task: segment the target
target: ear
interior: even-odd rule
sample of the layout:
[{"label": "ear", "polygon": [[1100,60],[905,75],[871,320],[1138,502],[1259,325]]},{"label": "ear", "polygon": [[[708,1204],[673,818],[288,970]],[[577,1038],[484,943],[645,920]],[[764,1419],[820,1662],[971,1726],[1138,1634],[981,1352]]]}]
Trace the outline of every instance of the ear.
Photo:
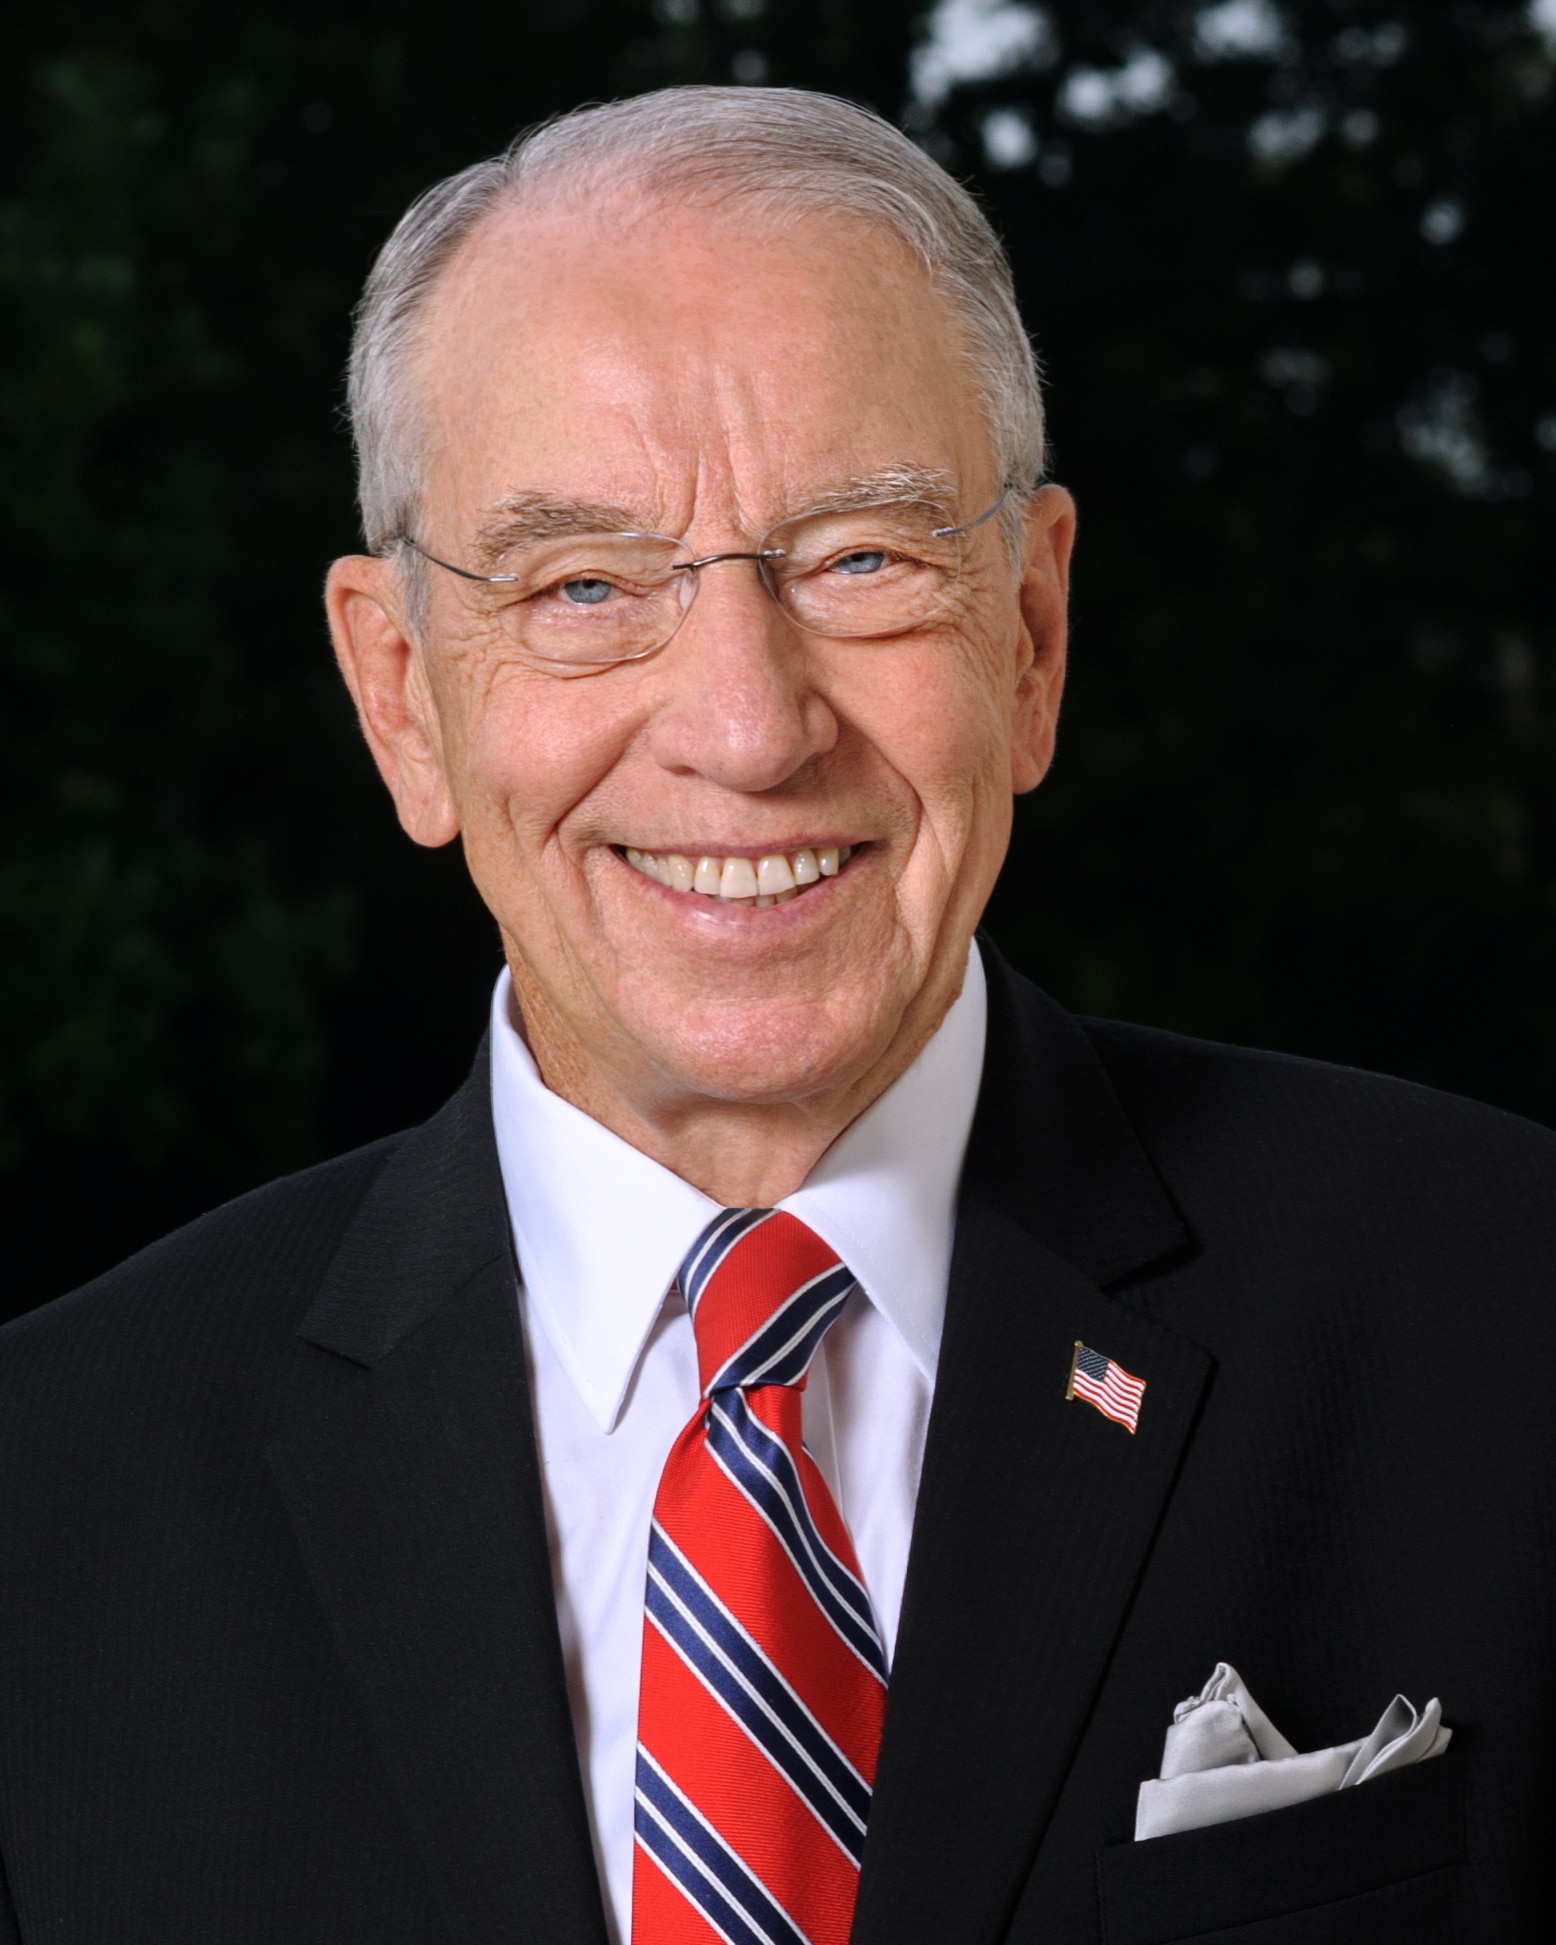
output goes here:
[{"label": "ear", "polygon": [[1026,513],[1020,607],[1029,654],[1018,683],[1012,753],[1012,788],[1018,794],[1032,790],[1042,781],[1052,763],[1066,666],[1069,568],[1076,527],[1076,508],[1070,494],[1060,486],[1046,485],[1031,497]]},{"label": "ear", "polygon": [[422,657],[404,617],[399,578],[390,562],[372,556],[347,556],[333,562],[326,581],[325,604],[335,654],[373,758],[394,799],[400,823],[414,842],[431,847],[444,845],[458,835],[459,822],[447,776],[440,723]]}]

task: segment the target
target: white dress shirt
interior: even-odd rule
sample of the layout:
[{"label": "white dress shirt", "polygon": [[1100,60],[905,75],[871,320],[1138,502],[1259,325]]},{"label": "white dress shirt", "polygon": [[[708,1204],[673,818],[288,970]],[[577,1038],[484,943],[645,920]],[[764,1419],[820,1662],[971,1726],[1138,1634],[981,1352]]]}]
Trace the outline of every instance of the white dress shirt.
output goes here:
[{"label": "white dress shirt", "polygon": [[[691,1320],[671,1287],[681,1261],[719,1205],[546,1088],[511,1016],[508,973],[498,980],[492,1011],[492,1087],[496,1139],[521,1276],[520,1293],[569,1699],[612,1936],[625,1942],[630,1930],[637,1705],[647,1553],[652,1508],[665,1457],[700,1400]],[[986,1021],[985,977],[974,946],[962,993],[918,1059],[827,1151],[802,1187],[779,1205],[810,1225],[845,1261],[860,1285],[827,1335],[803,1396],[804,1437],[848,1524],[889,1659],[893,1651],[944,1312],[958,1182],[981,1077]]]}]

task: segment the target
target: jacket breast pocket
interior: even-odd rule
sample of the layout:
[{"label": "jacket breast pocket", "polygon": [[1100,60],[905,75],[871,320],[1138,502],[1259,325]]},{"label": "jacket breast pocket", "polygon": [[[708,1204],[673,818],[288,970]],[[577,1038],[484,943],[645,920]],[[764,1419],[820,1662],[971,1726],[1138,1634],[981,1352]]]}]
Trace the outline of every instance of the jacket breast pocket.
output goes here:
[{"label": "jacket breast pocket", "polygon": [[[1193,1831],[1104,1848],[1096,1854],[1104,1945],[1160,1945],[1277,1920],[1280,1941],[1375,1939],[1448,1937],[1455,1865],[1464,1858],[1464,1760],[1454,1751],[1397,1773],[1307,1803]],[[1312,1915],[1312,1931],[1295,1922],[1304,1912]],[[1249,1932],[1249,1945],[1265,1933]]]}]

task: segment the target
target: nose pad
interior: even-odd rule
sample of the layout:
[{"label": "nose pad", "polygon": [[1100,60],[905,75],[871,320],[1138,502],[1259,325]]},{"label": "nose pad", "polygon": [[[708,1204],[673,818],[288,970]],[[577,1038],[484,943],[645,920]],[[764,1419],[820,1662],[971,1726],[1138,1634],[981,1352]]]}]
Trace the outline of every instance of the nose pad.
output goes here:
[{"label": "nose pad", "polygon": [[[670,688],[650,734],[657,760],[671,770],[697,774],[723,788],[747,795],[777,788],[836,741],[837,724],[827,703],[813,688],[804,657],[796,657],[791,621],[760,575],[761,555],[734,551],[683,564],[694,597],[707,567],[748,564],[757,569],[758,590],[732,585],[712,597],[719,613],[705,616],[682,641],[682,650],[664,669]],[[687,621],[694,599],[684,598],[682,621]]]},{"label": "nose pad", "polygon": [[[717,567],[736,569],[747,562],[754,571],[752,577],[758,590],[760,606],[765,613],[769,628],[778,617],[791,628],[797,625],[781,596],[764,554],[746,551],[731,551],[704,556],[678,565],[685,590],[681,597],[681,611],[677,629],[685,621],[703,586],[706,570]],[[750,597],[738,586],[715,598],[740,601]]]},{"label": "nose pad", "polygon": [[755,578],[767,599],[787,620],[791,620],[768,563],[771,558],[782,558],[782,550],[774,550],[773,554],[744,551],[720,552],[674,564],[672,571],[679,577],[679,615],[676,625],[677,632],[686,619],[701,589],[704,570],[726,564],[751,563],[756,571]]},{"label": "nose pad", "polygon": [[730,551],[711,554],[674,564],[672,571],[680,576],[680,616],[677,627],[683,622],[701,588],[703,571],[713,566],[729,563],[751,562],[756,568],[758,579],[765,594],[778,606],[782,607],[776,587],[766,567],[766,555],[744,551]]}]

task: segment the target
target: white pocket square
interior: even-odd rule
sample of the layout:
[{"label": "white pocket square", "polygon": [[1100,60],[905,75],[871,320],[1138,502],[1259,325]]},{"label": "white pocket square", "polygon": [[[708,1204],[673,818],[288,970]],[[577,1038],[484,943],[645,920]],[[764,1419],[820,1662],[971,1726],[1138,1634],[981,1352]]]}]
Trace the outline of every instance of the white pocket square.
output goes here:
[{"label": "white pocket square", "polygon": [[1303,1802],[1441,1754],[1448,1746],[1452,1731],[1442,1726],[1440,1703],[1434,1698],[1419,1712],[1402,1696],[1396,1696],[1367,1737],[1326,1749],[1298,1754],[1258,1706],[1234,1668],[1222,1662],[1199,1694],[1177,1705],[1165,1741],[1160,1778],[1140,1785],[1134,1834],[1137,1841],[1229,1821]]}]

